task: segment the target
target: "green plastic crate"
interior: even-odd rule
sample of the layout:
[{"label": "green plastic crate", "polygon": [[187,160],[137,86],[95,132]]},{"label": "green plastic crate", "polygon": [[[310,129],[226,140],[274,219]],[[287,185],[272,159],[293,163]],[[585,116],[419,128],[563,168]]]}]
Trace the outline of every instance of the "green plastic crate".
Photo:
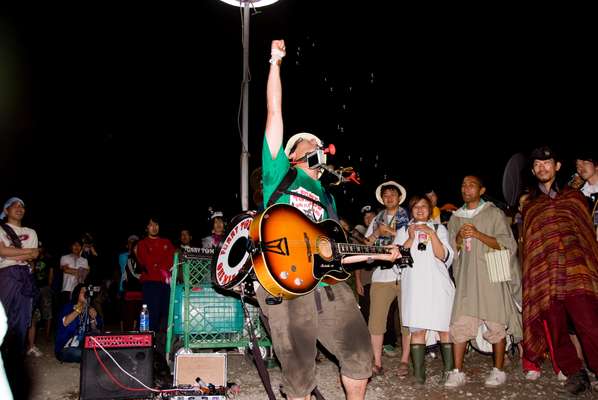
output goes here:
[{"label": "green plastic crate", "polygon": [[[189,303],[189,334],[215,334],[238,333],[243,331],[244,315],[241,303],[235,296],[226,296],[219,293],[213,288],[209,286],[199,286],[190,288]],[[184,307],[184,285],[177,285],[176,290],[174,304],[174,333],[181,336],[185,331],[185,327],[184,320],[185,316]]]}]

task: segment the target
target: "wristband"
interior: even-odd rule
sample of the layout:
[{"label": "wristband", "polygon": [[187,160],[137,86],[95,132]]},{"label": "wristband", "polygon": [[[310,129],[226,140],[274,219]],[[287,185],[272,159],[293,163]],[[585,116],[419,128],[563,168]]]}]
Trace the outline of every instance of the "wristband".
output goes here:
[{"label": "wristband", "polygon": [[280,65],[282,61],[282,58],[286,55],[285,51],[280,50],[276,48],[272,49],[271,50],[271,57],[269,61],[271,65],[272,64]]}]

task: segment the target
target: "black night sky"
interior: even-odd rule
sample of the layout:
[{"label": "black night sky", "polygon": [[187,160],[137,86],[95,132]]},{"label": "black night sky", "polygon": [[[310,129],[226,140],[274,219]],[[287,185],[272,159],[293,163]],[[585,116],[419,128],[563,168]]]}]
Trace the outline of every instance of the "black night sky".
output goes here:
[{"label": "black night sky", "polygon": [[[430,4],[417,10],[404,7],[390,7],[384,2],[355,2],[300,0],[283,0],[252,13],[250,41],[250,170],[259,167],[265,117],[265,84],[271,39],[285,38],[288,52],[283,68],[285,135],[307,130],[336,145],[339,155],[332,161],[338,166],[354,166],[360,174],[364,184],[335,189],[340,211],[354,217],[363,204],[374,202],[374,188],[385,179],[394,179],[407,186],[408,193],[434,186],[442,202],[460,202],[460,181],[466,172],[484,175],[491,195],[502,199],[501,183],[506,161],[514,154],[548,142],[562,153],[568,168],[563,177],[570,175],[574,151],[591,145],[596,149],[595,102],[595,26],[583,20],[584,10],[499,8],[439,9]],[[95,233],[99,242],[111,250],[131,233],[142,233],[148,214],[162,215],[162,231],[172,237],[182,224],[195,228],[197,238],[206,234],[207,207],[212,206],[232,216],[240,212],[239,165],[241,147],[238,120],[242,68],[241,15],[239,9],[216,0],[202,0],[192,5],[139,4],[36,5],[0,13],[0,202],[15,194],[23,198],[28,206],[27,225],[37,229],[41,240],[56,246],[85,230]]]}]

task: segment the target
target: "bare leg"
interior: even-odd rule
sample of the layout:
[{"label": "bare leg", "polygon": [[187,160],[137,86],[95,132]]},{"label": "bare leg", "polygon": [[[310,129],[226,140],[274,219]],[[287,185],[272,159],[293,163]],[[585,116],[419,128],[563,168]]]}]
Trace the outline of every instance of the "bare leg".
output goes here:
[{"label": "bare leg", "polygon": [[368,381],[367,379],[359,379],[359,380],[347,377],[348,376],[341,375],[341,379],[346,392],[346,400],[364,400]]},{"label": "bare leg", "polygon": [[27,339],[27,351],[35,346],[36,330],[36,326],[35,322],[32,321],[32,323],[28,330]]},{"label": "bare leg", "polygon": [[[410,349],[411,335],[402,335],[402,349],[401,362],[404,363],[409,363]],[[425,336],[425,332],[424,330],[424,334]]]},{"label": "bare leg", "polygon": [[464,358],[466,347],[467,342],[462,342],[464,343],[453,343],[454,359],[455,364],[455,368],[459,370],[460,371],[462,371]]},{"label": "bare leg", "polygon": [[371,342],[374,355],[374,365],[379,367],[383,365],[381,360],[382,354],[383,340],[384,336],[382,335],[375,335],[371,334]]},{"label": "bare leg", "polygon": [[301,397],[288,397],[289,400],[309,400],[311,399],[311,395],[307,395],[309,396]]},{"label": "bare leg", "polygon": [[438,331],[441,343],[450,343],[450,336],[448,331],[446,332]]},{"label": "bare leg", "polygon": [[583,361],[584,359],[582,350],[581,345],[576,335],[574,334],[569,334],[570,338],[575,348],[579,359]]},{"label": "bare leg", "polygon": [[411,337],[410,342],[413,344],[425,344],[426,342],[425,337],[426,331],[424,330],[423,330],[411,333]]},{"label": "bare leg", "polygon": [[504,360],[506,345],[506,339],[504,338],[500,341],[492,345],[493,351],[494,365],[497,369],[502,370],[504,366]]}]

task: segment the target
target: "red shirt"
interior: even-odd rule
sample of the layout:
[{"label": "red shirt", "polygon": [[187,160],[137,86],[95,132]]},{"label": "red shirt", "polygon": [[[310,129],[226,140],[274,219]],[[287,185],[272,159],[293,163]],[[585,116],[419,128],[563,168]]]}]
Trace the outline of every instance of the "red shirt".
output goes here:
[{"label": "red shirt", "polygon": [[171,242],[167,239],[158,237],[154,239],[147,237],[138,242],[137,255],[138,262],[146,269],[141,273],[140,282],[152,281],[156,281],[169,284],[171,275],[170,270],[173,264],[173,260],[175,249]]}]

